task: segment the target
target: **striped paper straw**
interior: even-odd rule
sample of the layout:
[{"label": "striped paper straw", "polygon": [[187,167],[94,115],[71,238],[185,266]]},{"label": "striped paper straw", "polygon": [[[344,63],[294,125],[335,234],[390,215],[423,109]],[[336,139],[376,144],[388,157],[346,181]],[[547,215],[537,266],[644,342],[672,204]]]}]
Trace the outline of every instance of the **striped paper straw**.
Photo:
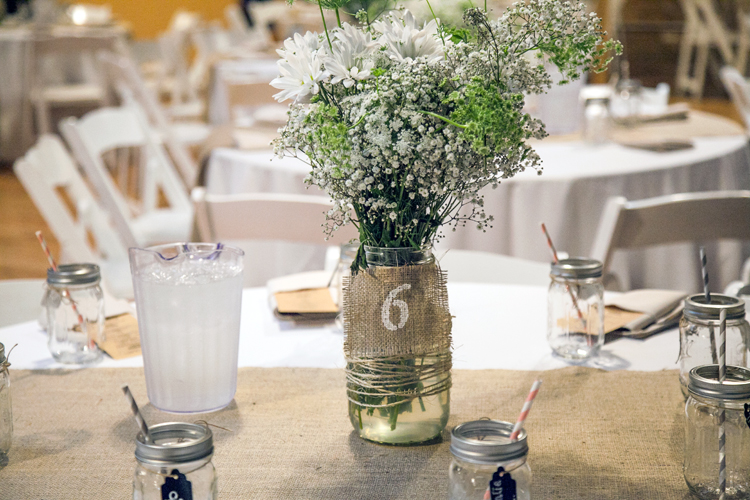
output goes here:
[{"label": "striped paper straw", "polygon": [[711,302],[711,298],[708,286],[709,284],[709,276],[707,270],[707,259],[705,251],[705,247],[701,246],[699,252],[700,256],[702,273],[704,292],[707,305]]},{"label": "striped paper straw", "polygon": [[122,390],[124,394],[128,400],[133,414],[138,425],[139,426],[144,437],[144,441],[147,443],[151,441],[150,435],[149,428],[144,419],[134,398],[127,385],[123,385]]},{"label": "striped paper straw", "polygon": [[[707,259],[705,251],[705,247],[700,247],[699,252],[702,273],[704,293],[706,304],[711,304],[711,297],[708,286],[709,282],[709,278],[707,270]],[[714,326],[710,324],[708,326],[710,341],[710,345],[712,361],[713,364],[718,364],[717,353],[717,349],[715,337]]]},{"label": "striped paper straw", "polygon": [[[718,415],[719,425],[719,489],[720,491],[719,500],[725,500],[726,492],[726,462],[725,447],[726,443],[725,432],[725,409],[720,406]],[[718,370],[719,382],[723,383],[726,377],[726,358],[725,354],[726,338],[726,310],[722,309],[720,312],[719,352],[719,359]]]},{"label": "striped paper straw", "polygon": [[[587,331],[587,324],[579,305],[576,297],[568,283],[565,279],[565,286],[570,296],[579,318],[582,323],[583,329]],[[541,223],[542,229],[546,237],[547,242],[553,256],[554,263],[557,264],[559,261],[557,253],[551,238],[545,224]],[[589,339],[590,342],[593,339]]]},{"label": "striped paper straw", "polygon": [[540,386],[542,382],[541,380],[536,380],[533,384],[531,389],[525,401],[521,412],[510,436],[510,441],[516,441],[531,408],[534,400],[537,395]]},{"label": "striped paper straw", "polygon": [[[46,243],[41,231],[36,231],[35,234],[47,258],[49,265],[57,273],[58,268],[54,259]],[[67,289],[63,289],[62,294],[70,300],[72,308],[77,317],[78,324],[81,326],[82,332],[86,332],[84,320],[70,294]],[[93,339],[89,342],[93,344]]]}]

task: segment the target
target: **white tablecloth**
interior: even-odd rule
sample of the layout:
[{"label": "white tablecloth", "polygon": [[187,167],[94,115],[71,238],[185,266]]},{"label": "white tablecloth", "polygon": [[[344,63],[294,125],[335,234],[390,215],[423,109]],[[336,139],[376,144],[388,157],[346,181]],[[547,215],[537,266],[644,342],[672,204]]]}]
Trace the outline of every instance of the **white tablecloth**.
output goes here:
[{"label": "white tablecloth", "polygon": [[[552,355],[546,340],[546,287],[474,284],[448,284],[451,313],[455,316],[453,324],[454,368],[461,369],[547,370],[568,366],[569,362]],[[334,323],[321,326],[298,326],[280,321],[273,316],[269,307],[266,288],[244,289],[240,332],[239,365],[259,367],[302,367],[343,368],[345,364],[343,354],[343,334]],[[679,348],[678,330],[671,330],[643,340],[619,339],[605,345],[599,356],[581,364],[611,370],[619,369],[649,371],[677,368],[676,361]],[[11,355],[12,369],[51,369],[64,367],[52,359],[46,345],[46,335],[34,321],[0,329],[0,343],[4,343],[7,352],[15,343],[19,344]],[[142,357],[116,361],[106,357],[98,367],[142,366]]]},{"label": "white tablecloth", "polygon": [[[485,189],[486,211],[495,217],[493,228],[484,233],[471,227],[446,232],[446,238],[439,243],[439,247],[488,251],[547,263],[551,258],[538,224],[545,222],[558,249],[573,255],[589,255],[603,208],[609,196],[622,196],[634,200],[675,193],[735,189],[750,189],[750,153],[745,136],[694,138],[694,149],[665,153],[657,153],[611,144],[595,147],[578,142],[542,142],[535,146],[543,161],[543,176],[530,170],[504,182],[496,189]],[[307,164],[292,158],[277,159],[269,152],[217,149],[212,154],[208,166],[207,185],[209,192],[222,193],[258,192],[320,193],[306,189],[303,181],[308,171]],[[623,289],[648,288],[670,288],[688,291],[700,290],[701,284],[697,259],[698,245],[680,244],[644,250],[615,253],[612,265]],[[741,264],[750,254],[750,243],[726,242],[707,244],[712,291],[721,291],[730,282],[739,278]]]},{"label": "white tablecloth", "polygon": [[212,69],[209,97],[209,122],[213,125],[220,125],[230,123],[231,115],[229,96],[227,85],[233,82],[239,83],[264,81],[269,82],[279,75],[277,59],[263,58],[259,56],[232,60],[224,60],[216,62]]},{"label": "white tablecloth", "polygon": [[[750,188],[750,153],[745,136],[694,138],[695,148],[671,153],[657,153],[610,144],[592,148],[579,142],[563,143],[542,143],[535,148],[543,160],[543,175],[529,170],[503,183],[495,190],[485,189],[486,213],[494,215],[493,229],[483,233],[472,228],[459,228],[455,233],[447,232],[441,246],[488,251],[540,261],[550,261],[550,253],[540,229],[540,222],[545,222],[558,250],[574,255],[589,255],[603,209],[609,196],[621,196],[634,200],[676,193]],[[651,249],[615,253],[612,266],[624,289],[651,288],[671,288],[692,291],[702,289],[697,244],[678,244]],[[721,291],[730,282],[739,278],[742,261],[750,255],[750,245],[736,242],[706,244],[713,291]]]},{"label": "white tablecloth", "polygon": [[[28,25],[10,27],[0,27],[0,63],[2,67],[0,74],[0,160],[13,160],[21,156],[32,146],[35,139],[34,118],[29,92],[32,86],[33,65],[38,63],[43,72],[44,82],[71,83],[94,81],[97,77],[92,58],[81,58],[79,54],[67,54],[36,63],[33,54],[34,30],[40,28]],[[124,40],[127,33],[123,27],[117,25],[88,27],[84,26],[58,25],[51,28],[49,32],[39,31],[46,35],[57,36],[84,35],[88,33],[104,34]]]}]

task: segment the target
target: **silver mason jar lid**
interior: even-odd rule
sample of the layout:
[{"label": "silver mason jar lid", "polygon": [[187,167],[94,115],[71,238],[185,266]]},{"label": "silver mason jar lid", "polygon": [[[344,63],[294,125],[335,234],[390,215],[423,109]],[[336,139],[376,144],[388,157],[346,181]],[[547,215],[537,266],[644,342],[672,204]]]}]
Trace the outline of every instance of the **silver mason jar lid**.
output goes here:
[{"label": "silver mason jar lid", "polygon": [[100,270],[98,265],[87,263],[81,263],[77,264],[58,265],[58,270],[48,269],[47,274],[47,282],[51,285],[59,286],[92,284],[100,281]]},{"label": "silver mason jar lid", "polygon": [[213,454],[213,445],[212,432],[208,427],[196,424],[175,422],[152,425],[149,430],[151,440],[148,444],[144,440],[143,434],[139,432],[136,438],[136,444],[135,457],[139,462],[158,466],[166,464],[184,463],[202,459]]},{"label": "silver mason jar lid", "polygon": [[551,267],[551,274],[554,276],[569,279],[580,279],[597,278],[602,276],[602,263],[596,260],[587,258],[576,257],[559,260],[558,263],[553,263]]},{"label": "silver mason jar lid", "polygon": [[731,366],[726,366],[726,376],[723,383],[718,382],[718,365],[701,365],[691,369],[689,373],[689,379],[688,390],[690,394],[712,399],[729,400],[741,400],[750,399],[750,370],[741,367]]},{"label": "silver mason jar lid", "polygon": [[739,298],[721,294],[716,294],[712,293],[710,303],[706,302],[704,294],[698,294],[692,295],[686,298],[684,304],[684,315],[688,318],[703,320],[712,320],[719,321],[720,317],[720,311],[726,308],[726,316],[727,320],[744,318],[745,314],[745,301]]},{"label": "silver mason jar lid", "polygon": [[4,363],[6,361],[5,348],[3,344],[1,342],[0,345],[0,364]]},{"label": "silver mason jar lid", "polygon": [[464,423],[452,428],[450,450],[455,457],[468,462],[481,464],[501,462],[518,459],[528,454],[527,436],[526,431],[522,429],[517,440],[513,443],[509,440],[514,424],[495,420],[478,420]]}]

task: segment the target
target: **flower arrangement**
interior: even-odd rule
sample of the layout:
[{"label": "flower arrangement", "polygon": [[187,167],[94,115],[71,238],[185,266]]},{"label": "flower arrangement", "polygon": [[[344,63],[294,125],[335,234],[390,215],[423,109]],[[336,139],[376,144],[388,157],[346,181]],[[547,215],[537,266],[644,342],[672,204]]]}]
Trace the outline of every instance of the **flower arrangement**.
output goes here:
[{"label": "flower arrangement", "polygon": [[[287,39],[279,53],[280,76],[270,84],[282,91],[275,96],[279,101],[292,100],[288,122],[274,143],[276,154],[296,156],[310,163],[311,170],[306,182],[324,189],[335,202],[329,214],[328,232],[348,223],[356,224],[362,246],[419,248],[436,240],[440,227],[474,224],[482,231],[491,226],[492,216],[484,212],[481,190],[529,168],[541,173],[540,159],[526,140],[546,137],[543,123],[523,112],[525,94],[543,93],[553,84],[543,62],[553,62],[568,80],[580,78],[582,68],[603,69],[609,61],[607,57],[620,50],[618,42],[603,41],[601,22],[594,14],[587,14],[583,3],[576,5],[558,0],[530,0],[514,4],[498,20],[491,19],[486,9],[469,8],[464,13],[462,29],[446,25],[436,18],[420,25],[408,10],[397,10],[373,20],[364,9],[357,14],[359,26],[341,22],[319,34],[310,32]],[[338,11],[347,0],[318,0],[319,7]],[[360,250],[352,270],[365,267],[364,252]]]}]

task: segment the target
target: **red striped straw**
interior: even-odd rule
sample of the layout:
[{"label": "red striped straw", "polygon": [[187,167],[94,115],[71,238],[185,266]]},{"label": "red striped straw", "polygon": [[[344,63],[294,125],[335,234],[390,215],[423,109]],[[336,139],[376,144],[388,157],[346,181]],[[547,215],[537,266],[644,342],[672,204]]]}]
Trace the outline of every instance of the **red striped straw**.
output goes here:
[{"label": "red striped straw", "polygon": [[540,386],[542,382],[541,380],[536,380],[533,384],[531,389],[525,401],[521,412],[510,436],[510,441],[515,441],[517,440],[524,423],[532,406],[534,400],[537,395]]},{"label": "red striped straw", "polygon": [[[567,290],[570,296],[578,316],[582,323],[584,330],[587,330],[587,326],[586,321],[583,315],[579,305],[576,297],[566,280],[565,281]],[[542,229],[546,237],[548,245],[552,253],[555,264],[559,263],[559,261],[556,250],[554,246],[551,238],[544,223],[541,224]]]},{"label": "red striped straw", "polygon": [[[50,266],[57,273],[58,268],[52,255],[47,245],[45,240],[42,235],[42,231],[37,231],[35,234],[46,256]],[[85,331],[84,320],[82,316],[78,310],[76,305],[69,293],[67,289],[63,289],[62,294],[70,300],[73,311],[77,315],[77,319],[83,331]]]}]

